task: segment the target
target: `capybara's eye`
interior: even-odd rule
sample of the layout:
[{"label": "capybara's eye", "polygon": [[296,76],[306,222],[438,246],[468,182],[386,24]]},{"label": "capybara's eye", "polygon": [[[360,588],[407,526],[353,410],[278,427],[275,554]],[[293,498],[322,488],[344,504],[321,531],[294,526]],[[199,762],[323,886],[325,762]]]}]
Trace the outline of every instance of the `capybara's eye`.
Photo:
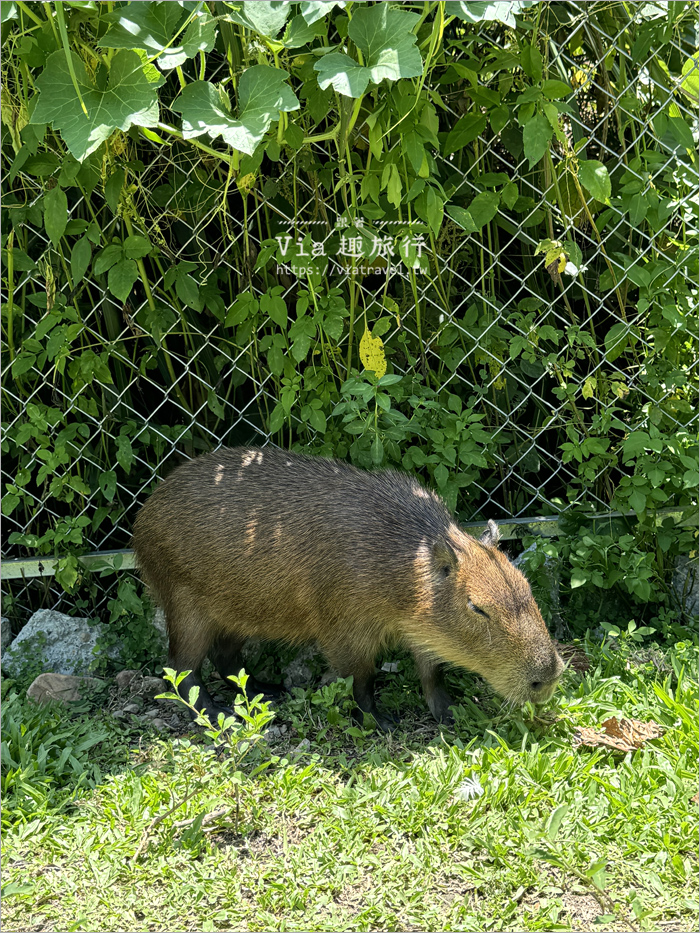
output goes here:
[{"label": "capybara's eye", "polygon": [[489,617],[487,612],[473,604],[470,599],[468,604],[469,608],[473,611],[488,618]]}]

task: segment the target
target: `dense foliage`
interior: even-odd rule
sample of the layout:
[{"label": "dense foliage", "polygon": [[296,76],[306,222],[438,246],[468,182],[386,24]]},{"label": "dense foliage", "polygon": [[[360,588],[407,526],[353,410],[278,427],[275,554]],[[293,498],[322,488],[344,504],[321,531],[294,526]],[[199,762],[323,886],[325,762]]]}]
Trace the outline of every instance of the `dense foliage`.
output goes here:
[{"label": "dense foliage", "polygon": [[[698,224],[696,4],[519,2],[299,3],[3,3],[3,193],[4,483],[2,509],[13,555],[56,555],[59,584],[87,601],[102,591],[84,582],[76,555],[100,547],[125,547],[136,504],[173,462],[173,450],[192,456],[220,442],[273,442],[348,458],[365,467],[398,464],[432,483],[464,519],[566,513],[563,537],[533,552],[533,565],[559,554],[566,584],[589,604],[592,589],[635,605],[672,605],[667,581],[674,557],[696,548],[694,532],[679,528],[679,516],[695,508],[697,481],[696,409]],[[111,604],[113,617],[140,611],[140,599],[126,577]],[[591,526],[589,514],[610,509],[633,515],[622,523]]]}]

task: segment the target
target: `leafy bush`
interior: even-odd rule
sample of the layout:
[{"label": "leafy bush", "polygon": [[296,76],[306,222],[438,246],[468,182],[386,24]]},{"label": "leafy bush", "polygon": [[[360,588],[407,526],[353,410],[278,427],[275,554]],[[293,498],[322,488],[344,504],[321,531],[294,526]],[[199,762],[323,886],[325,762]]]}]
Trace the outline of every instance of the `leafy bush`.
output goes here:
[{"label": "leafy bush", "polygon": [[[364,467],[399,465],[434,485],[464,520],[563,511],[572,519],[557,547],[564,584],[583,601],[609,593],[640,614],[671,605],[667,583],[676,554],[697,552],[697,536],[678,526],[695,509],[697,482],[697,163],[694,119],[698,86],[694,7],[680,4],[603,4],[521,1],[509,4],[389,3],[3,4],[3,274],[7,297],[2,320],[10,365],[5,374],[3,511],[14,553],[56,557],[58,584],[92,603],[102,591],[86,579],[76,555],[92,548],[125,546],[136,506],[177,452],[191,457],[217,444],[272,440],[281,445],[349,458]],[[613,509],[632,516],[610,532],[591,529],[590,514]]]}]

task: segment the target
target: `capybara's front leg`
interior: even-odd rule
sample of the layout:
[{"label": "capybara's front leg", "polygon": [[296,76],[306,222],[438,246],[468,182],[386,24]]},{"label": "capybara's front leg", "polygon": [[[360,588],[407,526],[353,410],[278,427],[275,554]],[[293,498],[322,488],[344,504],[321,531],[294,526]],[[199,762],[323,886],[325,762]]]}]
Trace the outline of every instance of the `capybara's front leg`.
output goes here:
[{"label": "capybara's front leg", "polygon": [[454,718],[449,708],[454,702],[444,685],[444,669],[443,665],[417,652],[414,656],[426,700],[431,711],[437,722],[447,724],[454,723]]},{"label": "capybara's front leg", "polygon": [[[219,712],[229,717],[233,711],[229,708],[217,704],[210,695],[198,671],[191,671],[179,684],[176,691],[184,700],[189,701],[190,690],[194,687],[199,687],[199,694],[193,705],[197,713],[205,713],[213,723],[217,723]],[[177,667],[171,659],[168,666]],[[190,711],[190,715],[194,718],[195,714]]]},{"label": "capybara's front leg", "polygon": [[376,706],[374,690],[376,671],[374,660],[374,652],[362,652],[347,640],[340,642],[335,641],[321,645],[330,663],[342,677],[353,676],[353,694],[357,706],[353,713],[353,718],[358,724],[363,725],[365,712],[371,714],[382,731],[389,731],[396,726],[398,719],[388,714],[381,713]]},{"label": "capybara's front leg", "polygon": [[363,725],[364,714],[368,713],[372,715],[380,729],[386,733],[397,727],[399,719],[391,714],[380,712],[376,705],[374,690],[374,685],[376,678],[376,672],[373,664],[371,671],[363,670],[353,670],[353,692],[357,707],[353,714],[353,718],[361,725]]},{"label": "capybara's front leg", "polygon": [[[246,638],[233,634],[219,637],[210,653],[210,657],[226,686],[238,690],[237,686],[228,679],[232,676],[238,676],[244,666],[241,651]],[[279,698],[284,691],[283,685],[262,682],[248,672],[248,678],[246,693],[250,700],[258,694],[263,694],[265,699],[272,699]]]}]

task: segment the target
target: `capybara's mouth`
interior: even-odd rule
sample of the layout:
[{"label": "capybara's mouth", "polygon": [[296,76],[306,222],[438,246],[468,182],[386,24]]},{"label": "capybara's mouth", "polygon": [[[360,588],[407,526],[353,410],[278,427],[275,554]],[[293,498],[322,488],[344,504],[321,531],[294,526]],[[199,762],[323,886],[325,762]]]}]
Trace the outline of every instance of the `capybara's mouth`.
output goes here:
[{"label": "capybara's mouth", "polygon": [[559,681],[557,680],[547,684],[543,684],[536,688],[530,687],[528,699],[538,705],[544,704],[551,698],[555,691]]}]

